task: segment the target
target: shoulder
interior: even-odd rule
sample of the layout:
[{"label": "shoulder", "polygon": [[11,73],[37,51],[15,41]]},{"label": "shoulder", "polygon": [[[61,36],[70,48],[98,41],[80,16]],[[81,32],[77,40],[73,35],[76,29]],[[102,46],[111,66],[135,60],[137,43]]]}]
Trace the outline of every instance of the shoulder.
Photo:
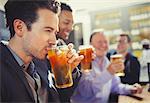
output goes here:
[{"label": "shoulder", "polygon": [[132,54],[130,54],[130,61],[132,65],[132,66],[136,66],[140,67],[140,63],[137,57]]},{"label": "shoulder", "polygon": [[6,44],[3,44],[1,41],[0,46],[0,56],[1,58],[0,59],[8,58],[11,54],[11,53]]},{"label": "shoulder", "polygon": [[138,58],[132,54],[130,52],[128,55],[131,60],[137,60],[138,62]]},{"label": "shoulder", "polygon": [[0,52],[4,51],[6,47],[6,45],[1,42],[0,43]]}]

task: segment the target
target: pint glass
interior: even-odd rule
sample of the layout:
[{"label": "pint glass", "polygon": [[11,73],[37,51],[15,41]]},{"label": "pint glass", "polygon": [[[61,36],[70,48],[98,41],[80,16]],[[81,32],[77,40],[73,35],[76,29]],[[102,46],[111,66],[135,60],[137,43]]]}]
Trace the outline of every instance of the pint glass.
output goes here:
[{"label": "pint glass", "polygon": [[[123,56],[120,54],[114,54],[116,55],[112,55],[110,58],[112,59],[110,61],[112,62],[123,61]],[[125,74],[123,70],[118,72],[115,74],[118,76],[125,76]]]},{"label": "pint glass", "polygon": [[84,57],[84,58],[81,62],[81,70],[85,72],[89,72],[92,68],[91,64],[92,60],[93,47],[89,45],[80,45],[79,48],[79,55],[83,55]]},{"label": "pint glass", "polygon": [[52,70],[52,71],[54,75],[55,84],[57,88],[64,88],[69,87],[73,85],[72,74],[72,72],[70,64],[67,63],[67,59],[66,54],[68,50],[68,49],[67,45],[63,45],[63,46],[54,47],[49,50],[48,53],[49,59],[51,64]]}]

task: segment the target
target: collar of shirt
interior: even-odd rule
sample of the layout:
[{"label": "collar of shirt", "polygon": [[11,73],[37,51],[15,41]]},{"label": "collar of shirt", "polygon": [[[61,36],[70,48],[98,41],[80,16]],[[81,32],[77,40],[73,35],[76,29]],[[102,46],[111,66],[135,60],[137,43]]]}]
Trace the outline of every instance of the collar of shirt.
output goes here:
[{"label": "collar of shirt", "polygon": [[[13,55],[18,64],[26,71],[26,70],[29,65],[30,64],[27,64],[25,65],[21,58],[8,46],[7,46],[10,51]],[[34,67],[34,63],[32,62],[31,63]]]},{"label": "collar of shirt", "polygon": [[[96,72],[101,72],[105,69],[106,69],[109,63],[110,63],[106,56],[102,58],[100,58],[96,57],[93,62],[92,65],[93,63],[93,67]],[[100,62],[101,62],[101,63],[100,64]]]}]

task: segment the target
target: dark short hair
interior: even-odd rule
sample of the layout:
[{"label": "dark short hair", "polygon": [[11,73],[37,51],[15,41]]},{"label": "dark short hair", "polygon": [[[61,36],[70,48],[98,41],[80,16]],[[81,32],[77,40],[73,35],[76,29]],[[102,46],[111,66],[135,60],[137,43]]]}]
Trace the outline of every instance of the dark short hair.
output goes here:
[{"label": "dark short hair", "polygon": [[127,34],[121,34],[118,36],[122,36],[120,37],[124,36],[128,38],[127,39],[128,43],[131,42],[131,39],[129,35]]},{"label": "dark short hair", "polygon": [[61,11],[64,10],[66,10],[72,12],[72,9],[68,4],[64,3],[61,2]]},{"label": "dark short hair", "polygon": [[37,10],[41,8],[44,8],[50,10],[55,13],[58,13],[60,7],[59,3],[55,0],[8,0],[5,5],[4,8],[5,6],[6,20],[6,24],[7,22],[6,26],[9,27],[10,32],[11,36],[11,38],[13,37],[15,33],[13,25],[13,23],[15,19],[19,19],[23,21],[26,25],[28,30],[31,30],[31,27],[34,22],[36,22],[36,21],[38,18]]},{"label": "dark short hair", "polygon": [[94,35],[96,35],[97,32],[93,32],[90,36],[90,44],[92,41],[92,39]]}]

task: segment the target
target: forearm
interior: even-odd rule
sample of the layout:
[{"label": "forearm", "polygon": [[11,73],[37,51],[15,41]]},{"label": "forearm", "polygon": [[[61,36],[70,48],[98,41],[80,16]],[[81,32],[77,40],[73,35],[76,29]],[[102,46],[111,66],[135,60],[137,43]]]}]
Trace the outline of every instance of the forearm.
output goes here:
[{"label": "forearm", "polygon": [[79,83],[78,88],[78,92],[80,92],[80,94],[84,96],[89,97],[93,95],[97,95],[95,94],[100,93],[103,88],[103,87],[108,81],[112,79],[113,75],[112,75],[106,70],[99,74],[94,74],[96,75],[92,74],[92,76],[89,72],[89,74],[83,73],[83,74]]},{"label": "forearm", "polygon": [[112,86],[111,91],[112,93],[121,94],[131,94],[131,88],[132,86],[126,84],[122,84],[119,77],[115,76],[112,80]]}]

